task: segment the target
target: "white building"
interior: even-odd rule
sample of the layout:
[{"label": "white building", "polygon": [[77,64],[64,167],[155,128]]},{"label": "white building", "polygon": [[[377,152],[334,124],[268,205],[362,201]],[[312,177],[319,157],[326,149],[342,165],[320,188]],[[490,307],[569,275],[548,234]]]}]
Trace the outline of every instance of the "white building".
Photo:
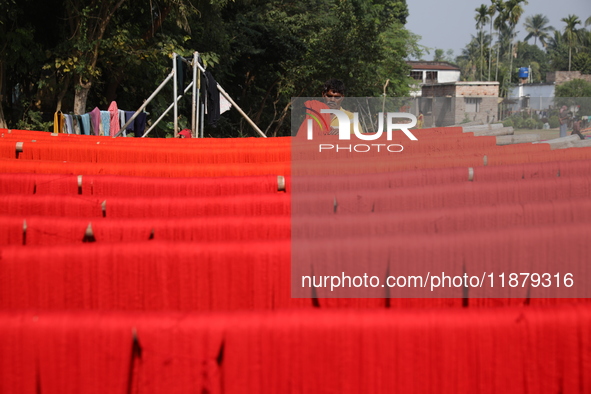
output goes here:
[{"label": "white building", "polygon": [[410,77],[414,79],[416,82],[411,88],[411,97],[421,97],[422,91],[422,87],[427,85],[432,85],[440,83],[460,82],[460,71],[459,67],[447,62],[421,61],[406,61],[411,67]]},{"label": "white building", "polygon": [[510,108],[513,112],[528,108],[535,110],[546,110],[552,106],[555,94],[555,83],[524,83],[511,87],[508,97],[512,102],[516,102]]}]

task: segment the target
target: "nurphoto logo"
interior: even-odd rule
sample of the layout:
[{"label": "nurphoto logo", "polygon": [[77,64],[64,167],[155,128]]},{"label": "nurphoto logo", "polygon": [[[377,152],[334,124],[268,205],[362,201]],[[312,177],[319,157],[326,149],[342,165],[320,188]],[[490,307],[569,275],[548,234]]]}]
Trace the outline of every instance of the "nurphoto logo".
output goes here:
[{"label": "nurphoto logo", "polygon": [[[374,141],[380,139],[384,132],[384,117],[386,120],[386,137],[388,141],[392,140],[393,131],[400,130],[412,141],[418,140],[409,129],[413,127],[417,124],[417,120],[416,116],[410,113],[400,112],[386,112],[385,117],[383,112],[378,113],[378,127],[376,133],[361,133],[359,125],[359,115],[355,111],[351,120],[345,111],[334,109],[320,109],[320,113],[312,108],[306,107],[306,113],[309,117],[307,120],[307,140],[313,140],[313,123],[316,122],[321,131],[325,132],[330,129],[332,130],[327,134],[335,134],[338,129],[338,136],[339,140],[351,140],[352,133],[359,139],[365,141]],[[375,147],[379,153],[382,146],[385,151],[396,153],[400,152],[404,149],[402,145],[398,144],[360,144],[344,146],[329,144],[319,144],[319,152],[336,149],[336,152],[343,151],[364,153],[374,150]],[[320,114],[331,114],[338,122],[338,128],[330,127]]]}]

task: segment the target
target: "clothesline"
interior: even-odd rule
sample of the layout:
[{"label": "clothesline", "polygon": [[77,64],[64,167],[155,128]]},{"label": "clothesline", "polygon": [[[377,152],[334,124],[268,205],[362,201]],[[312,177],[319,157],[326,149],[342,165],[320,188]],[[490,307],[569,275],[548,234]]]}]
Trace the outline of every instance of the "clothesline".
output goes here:
[{"label": "clothesline", "polygon": [[[58,110],[54,115],[54,133],[103,136],[114,136],[134,115],[135,111],[127,111],[118,109],[117,104],[114,100],[106,111],[101,110],[96,106],[91,112],[81,115],[75,115],[65,114]],[[127,137],[127,132],[134,132],[135,137],[141,137],[145,131],[147,119],[147,113],[142,111],[123,131],[123,135]]]}]

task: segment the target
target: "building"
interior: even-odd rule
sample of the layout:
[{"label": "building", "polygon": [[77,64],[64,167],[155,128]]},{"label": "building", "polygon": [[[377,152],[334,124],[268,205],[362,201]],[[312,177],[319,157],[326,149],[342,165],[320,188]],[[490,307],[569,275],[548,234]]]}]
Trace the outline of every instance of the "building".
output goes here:
[{"label": "building", "polygon": [[422,86],[421,97],[415,100],[416,112],[421,111],[425,119],[425,127],[439,127],[455,125],[468,122],[492,123],[498,120],[499,82],[486,82],[482,81],[466,82],[455,81]]},{"label": "building", "polygon": [[509,100],[508,109],[510,113],[528,109],[537,110],[546,110],[553,107],[555,94],[555,87],[575,79],[581,79],[591,82],[591,75],[587,74],[583,74],[579,71],[557,71],[555,72],[550,72],[546,74],[546,83],[528,83],[524,81],[516,86],[511,87],[508,97]]},{"label": "building", "polygon": [[447,62],[421,61],[407,61],[407,64],[411,66],[410,77],[417,82],[411,87],[411,97],[420,97],[422,93],[422,86],[431,85],[441,83],[456,82],[460,80],[460,71],[459,67]]},{"label": "building", "polygon": [[555,83],[523,83],[518,85],[511,87],[508,98],[510,102],[510,111],[513,112],[528,108],[536,110],[542,110],[550,108],[553,104],[555,92]]}]

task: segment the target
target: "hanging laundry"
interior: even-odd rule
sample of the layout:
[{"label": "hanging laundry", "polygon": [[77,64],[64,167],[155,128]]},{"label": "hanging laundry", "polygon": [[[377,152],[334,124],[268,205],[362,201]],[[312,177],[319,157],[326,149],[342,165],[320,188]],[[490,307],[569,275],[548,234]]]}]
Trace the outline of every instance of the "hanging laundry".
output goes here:
[{"label": "hanging laundry", "polygon": [[[141,111],[134,120],[134,121],[129,124],[126,129],[127,131],[134,132],[134,137],[142,137],[145,130],[147,119],[147,113]],[[132,118],[135,113],[134,111],[125,111],[125,115],[126,123]]]},{"label": "hanging laundry", "polygon": [[89,113],[81,115],[81,122],[80,126],[81,130],[81,134],[88,135],[92,134],[91,133],[91,121],[90,114]]},{"label": "hanging laundry", "polygon": [[147,113],[143,112],[141,112],[136,118],[134,123],[135,135],[137,137],[142,137],[144,133],[146,125],[147,119]]},{"label": "hanging laundry", "polygon": [[94,135],[96,135],[96,136],[100,135],[101,115],[100,111],[98,107],[95,107],[90,113],[91,123],[93,130]]},{"label": "hanging laundry", "polygon": [[110,133],[106,135],[108,135],[114,137],[119,130],[120,130],[119,119],[119,114],[117,105],[118,104],[114,101],[113,100],[109,106],[108,111],[110,115],[110,120],[109,125]]},{"label": "hanging laundry", "polygon": [[126,129],[124,129],[125,123],[126,123],[125,116],[125,111],[120,109],[119,110],[119,129],[123,130],[122,131],[122,134],[125,138],[127,136],[126,133]]},{"label": "hanging laundry", "polygon": [[100,111],[101,117],[102,132],[103,133],[99,132],[99,135],[109,136],[110,134],[110,116],[111,116],[109,111]]},{"label": "hanging laundry", "polygon": [[222,114],[227,111],[232,107],[232,104],[222,95],[220,95],[220,114]]},{"label": "hanging laundry", "polygon": [[[131,119],[135,112],[133,111],[125,111],[125,122],[127,125],[127,122]],[[135,119],[134,122],[132,122],[127,126],[126,131],[134,132],[134,127]]]},{"label": "hanging laundry", "polygon": [[81,115],[75,115],[73,116],[74,124],[74,133],[78,135],[82,134],[81,133]]},{"label": "hanging laundry", "polygon": [[64,119],[62,111],[56,111],[54,115],[54,133],[61,133],[63,132],[64,124]]},{"label": "hanging laundry", "polygon": [[205,74],[205,78],[207,91],[207,105],[206,112],[208,119],[208,124],[216,128],[218,121],[220,117],[220,95],[219,91],[217,87],[217,83],[210,72],[206,70]]},{"label": "hanging laundry", "polygon": [[66,134],[73,134],[74,132],[73,118],[72,115],[67,114],[63,116],[65,117]]},{"label": "hanging laundry", "polygon": [[183,60],[182,56],[177,56],[176,59],[176,65],[177,71],[176,80],[178,93],[179,95],[183,95],[185,79],[187,70],[187,65]]}]

